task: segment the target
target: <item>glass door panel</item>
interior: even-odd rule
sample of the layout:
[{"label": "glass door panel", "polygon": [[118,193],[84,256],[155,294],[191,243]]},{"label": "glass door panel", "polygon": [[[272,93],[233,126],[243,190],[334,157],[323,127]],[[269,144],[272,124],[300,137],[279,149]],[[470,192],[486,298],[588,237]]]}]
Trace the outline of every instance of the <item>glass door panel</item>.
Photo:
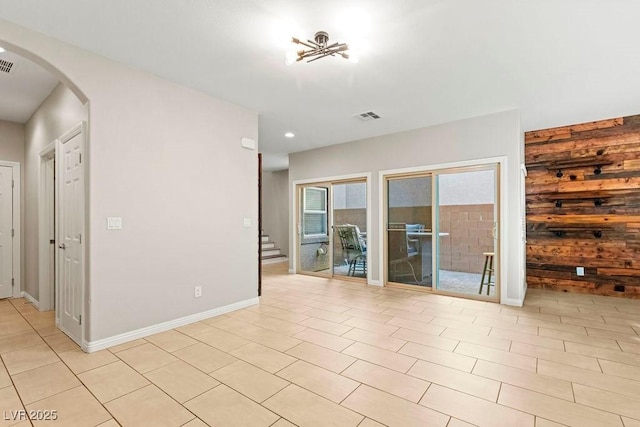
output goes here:
[{"label": "glass door panel", "polygon": [[498,203],[497,166],[486,168],[437,174],[436,215],[437,230],[439,237],[436,248],[437,283],[436,290],[445,292],[479,296],[490,299],[495,299],[497,294],[497,257]]},{"label": "glass door panel", "polygon": [[330,211],[329,202],[330,184],[314,184],[312,185],[298,187],[298,220],[297,224],[298,250],[298,272],[319,275],[331,275],[330,234],[330,220],[329,215]]},{"label": "glass door panel", "polygon": [[332,193],[333,255],[333,276],[367,278],[367,217],[366,182],[341,182],[332,185]]},{"label": "glass door panel", "polygon": [[393,178],[387,179],[387,246],[387,281],[391,282],[430,287],[432,282],[432,179],[431,175],[414,176]]}]

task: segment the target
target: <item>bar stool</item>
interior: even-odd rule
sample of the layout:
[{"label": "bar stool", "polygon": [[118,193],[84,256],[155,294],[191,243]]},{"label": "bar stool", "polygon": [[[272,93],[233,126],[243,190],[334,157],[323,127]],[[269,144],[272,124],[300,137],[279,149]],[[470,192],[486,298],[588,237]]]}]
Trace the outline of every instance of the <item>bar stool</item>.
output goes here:
[{"label": "bar stool", "polygon": [[[485,284],[487,286],[487,290],[486,294],[489,295],[491,286],[495,286],[495,280],[493,283],[491,280],[492,273],[494,272],[493,266],[494,252],[484,252],[483,254],[485,257],[483,272],[480,285],[479,294],[482,294],[482,291]],[[488,279],[485,283],[485,276]]]}]

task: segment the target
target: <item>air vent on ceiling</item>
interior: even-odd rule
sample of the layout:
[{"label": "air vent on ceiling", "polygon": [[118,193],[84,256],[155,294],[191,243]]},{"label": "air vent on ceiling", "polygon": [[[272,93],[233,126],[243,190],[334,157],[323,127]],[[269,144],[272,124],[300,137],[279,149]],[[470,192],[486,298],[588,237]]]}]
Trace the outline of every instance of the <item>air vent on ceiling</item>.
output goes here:
[{"label": "air vent on ceiling", "polygon": [[359,113],[361,114],[357,114],[354,116],[360,119],[360,120],[367,121],[376,120],[381,118],[381,116],[376,113],[372,111],[368,111],[370,112]]},{"label": "air vent on ceiling", "polygon": [[15,68],[15,64],[12,62],[1,59],[0,60],[0,72],[8,74],[12,74],[12,73]]}]

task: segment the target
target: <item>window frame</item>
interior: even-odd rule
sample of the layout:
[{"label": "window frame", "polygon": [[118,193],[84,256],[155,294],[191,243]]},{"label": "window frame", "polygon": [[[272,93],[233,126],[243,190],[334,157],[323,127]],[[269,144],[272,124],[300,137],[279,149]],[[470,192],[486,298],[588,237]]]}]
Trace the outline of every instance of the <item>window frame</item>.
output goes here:
[{"label": "window frame", "polygon": [[[329,195],[328,188],[322,187],[304,187],[303,190],[302,219],[301,224],[302,222],[301,232],[303,238],[316,238],[329,236],[329,214],[328,197]],[[308,190],[319,191],[323,193],[324,203],[324,210],[307,209],[307,199],[308,201],[307,192]],[[306,227],[307,222],[306,217],[307,214],[314,215],[319,215],[324,219],[322,221],[324,232],[319,233],[307,234]]]}]

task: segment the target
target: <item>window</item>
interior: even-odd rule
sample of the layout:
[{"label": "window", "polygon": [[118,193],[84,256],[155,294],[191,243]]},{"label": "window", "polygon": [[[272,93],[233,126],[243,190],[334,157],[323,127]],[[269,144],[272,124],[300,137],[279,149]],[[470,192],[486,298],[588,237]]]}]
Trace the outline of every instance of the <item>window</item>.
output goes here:
[{"label": "window", "polygon": [[328,235],[327,194],[327,188],[312,187],[304,188],[304,196],[302,230],[304,237],[320,236],[324,236]]}]

